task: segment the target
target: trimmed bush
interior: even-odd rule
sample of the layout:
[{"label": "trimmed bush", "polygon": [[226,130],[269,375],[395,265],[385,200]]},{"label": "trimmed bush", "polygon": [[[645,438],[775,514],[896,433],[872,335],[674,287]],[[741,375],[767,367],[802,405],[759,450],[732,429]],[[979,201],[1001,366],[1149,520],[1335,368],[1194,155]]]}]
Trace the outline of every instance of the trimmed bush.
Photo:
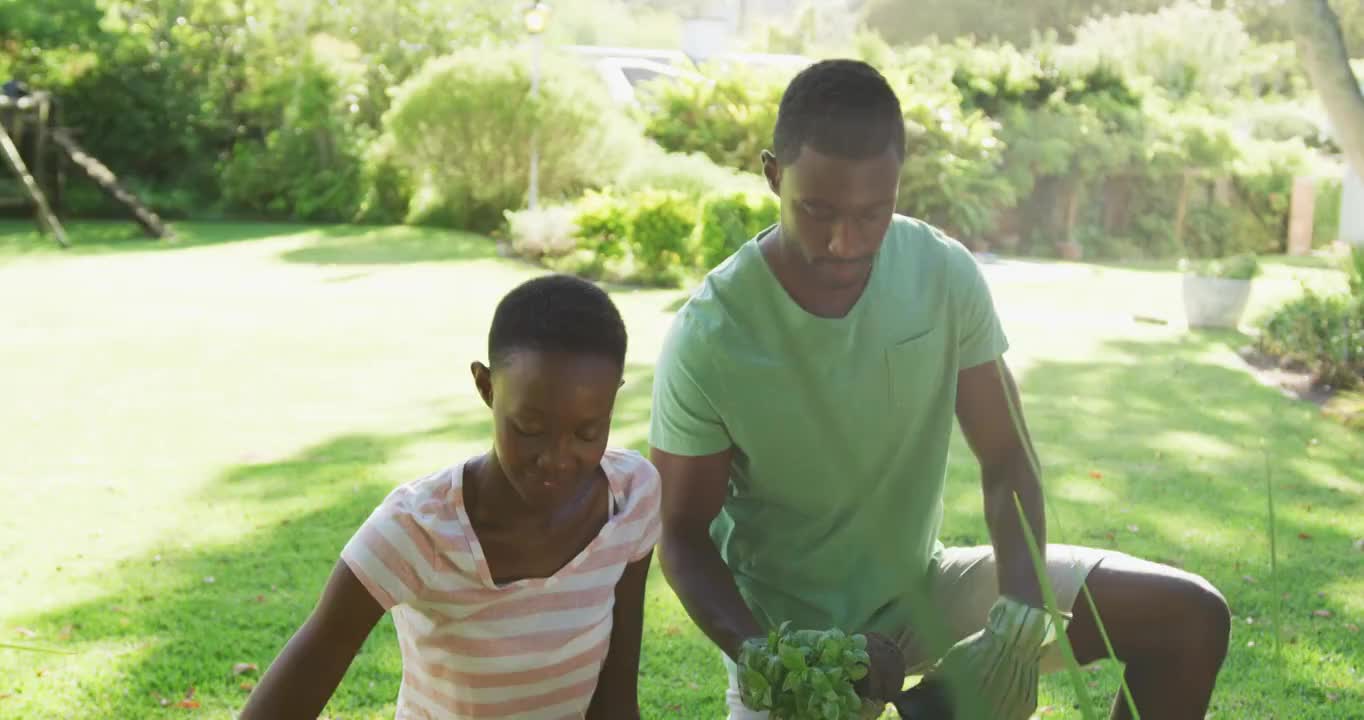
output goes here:
[{"label": "trimmed bush", "polygon": [[1317,382],[1345,389],[1356,387],[1364,378],[1364,295],[1319,295],[1309,289],[1303,296],[1282,306],[1265,321],[1259,342],[1261,350],[1286,362],[1301,364],[1314,374]]},{"label": "trimmed bush", "polygon": [[601,84],[572,59],[552,59],[544,64],[545,73],[538,97],[531,98],[527,53],[514,48],[470,48],[433,61],[397,89],[383,126],[395,149],[392,157],[410,172],[418,187],[409,219],[487,232],[504,222],[503,211],[522,207],[526,200],[531,142],[538,136],[540,193],[548,200],[570,197],[587,188],[605,186],[616,176],[639,138],[608,98]]}]

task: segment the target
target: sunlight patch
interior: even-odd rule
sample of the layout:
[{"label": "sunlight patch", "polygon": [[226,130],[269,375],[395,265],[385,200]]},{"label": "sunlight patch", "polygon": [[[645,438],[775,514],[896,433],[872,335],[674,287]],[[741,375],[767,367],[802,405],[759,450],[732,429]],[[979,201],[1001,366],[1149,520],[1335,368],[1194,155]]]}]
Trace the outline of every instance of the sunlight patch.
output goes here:
[{"label": "sunlight patch", "polygon": [[1190,455],[1198,458],[1231,459],[1245,458],[1245,450],[1210,435],[1180,430],[1167,430],[1151,438],[1151,447],[1172,453]]}]

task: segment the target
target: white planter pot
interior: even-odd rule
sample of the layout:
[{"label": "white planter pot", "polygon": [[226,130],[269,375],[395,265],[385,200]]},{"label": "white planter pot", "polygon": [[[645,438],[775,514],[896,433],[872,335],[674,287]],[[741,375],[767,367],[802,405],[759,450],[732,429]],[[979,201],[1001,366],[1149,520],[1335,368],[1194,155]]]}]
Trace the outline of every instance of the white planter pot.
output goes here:
[{"label": "white planter pot", "polygon": [[1251,281],[1203,277],[1187,273],[1183,280],[1183,294],[1186,317],[1189,327],[1234,328],[1238,326],[1247,304],[1251,287]]}]

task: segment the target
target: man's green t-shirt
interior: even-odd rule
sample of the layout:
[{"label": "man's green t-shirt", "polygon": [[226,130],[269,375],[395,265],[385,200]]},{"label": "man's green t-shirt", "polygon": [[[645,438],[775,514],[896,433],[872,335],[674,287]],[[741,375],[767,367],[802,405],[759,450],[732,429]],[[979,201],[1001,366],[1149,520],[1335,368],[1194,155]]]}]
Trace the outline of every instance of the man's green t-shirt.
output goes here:
[{"label": "man's green t-shirt", "polygon": [[675,317],[655,373],[650,445],[672,454],[697,457],[735,448],[728,495],[710,533],[749,607],[766,628],[791,620],[796,627],[898,633],[908,626],[907,591],[924,577],[937,552],[948,449],[954,418],[957,371],[998,359],[1008,346],[985,281],[970,251],[925,223],[898,215],[890,226],[863,295],[845,317],[831,320],[809,314],[789,298],[753,239],[712,272]]}]

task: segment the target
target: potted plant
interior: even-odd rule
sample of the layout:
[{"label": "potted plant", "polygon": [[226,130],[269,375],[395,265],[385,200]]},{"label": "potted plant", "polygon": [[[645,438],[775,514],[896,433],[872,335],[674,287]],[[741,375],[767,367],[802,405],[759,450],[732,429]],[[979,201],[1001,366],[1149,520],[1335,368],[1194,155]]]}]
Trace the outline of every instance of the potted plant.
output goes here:
[{"label": "potted plant", "polygon": [[1262,268],[1254,254],[1242,254],[1236,256],[1193,263],[1181,260],[1181,268],[1184,272],[1183,283],[1183,297],[1188,327],[1237,328],[1249,298],[1252,280],[1260,274]]}]

